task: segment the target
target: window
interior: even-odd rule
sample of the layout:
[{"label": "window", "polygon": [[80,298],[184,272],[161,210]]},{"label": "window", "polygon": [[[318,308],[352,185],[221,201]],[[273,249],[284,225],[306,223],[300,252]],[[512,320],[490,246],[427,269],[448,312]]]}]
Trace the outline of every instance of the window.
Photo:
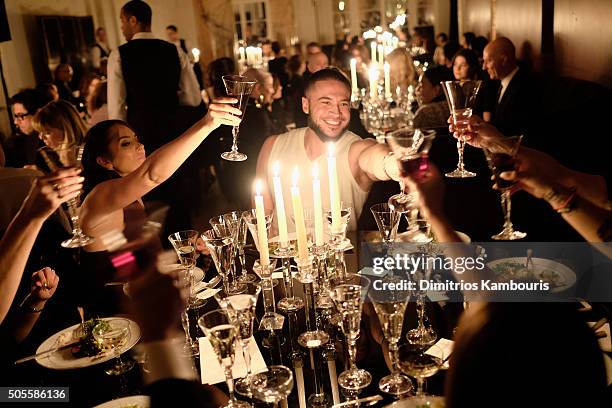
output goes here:
[{"label": "window", "polygon": [[271,31],[270,29],[268,15],[268,6],[267,1],[239,0],[234,0],[233,4],[235,35],[237,39],[244,41],[248,44],[254,44],[263,39],[269,37]]}]

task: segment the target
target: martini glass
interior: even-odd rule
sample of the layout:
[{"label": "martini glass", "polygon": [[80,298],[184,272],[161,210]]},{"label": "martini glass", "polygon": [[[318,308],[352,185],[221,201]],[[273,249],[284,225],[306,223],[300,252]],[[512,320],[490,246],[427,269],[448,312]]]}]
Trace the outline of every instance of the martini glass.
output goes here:
[{"label": "martini glass", "polygon": [[511,218],[511,189],[517,181],[507,181],[498,176],[505,171],[514,171],[516,168],[516,157],[523,135],[515,136],[504,139],[505,146],[499,144],[483,146],[483,150],[485,154],[490,169],[493,175],[494,181],[501,193],[501,203],[504,216],[504,224],[501,232],[490,237],[495,240],[516,240],[526,238],[526,233],[514,230]]},{"label": "martini glass", "polygon": [[[239,101],[233,106],[241,110],[241,117],[243,117],[249,97],[257,81],[252,80],[247,77],[239,75],[226,75],[222,77],[225,86],[226,92],[229,96],[236,98]],[[246,154],[238,152],[238,140],[239,126],[233,126],[232,131],[233,141],[231,151],[222,153],[221,158],[230,161],[244,161],[248,158]]]},{"label": "martini glass", "polygon": [[196,243],[199,233],[194,230],[177,231],[167,237],[175,250],[182,266],[187,274],[186,281],[190,289],[187,308],[196,308],[204,305],[207,301],[199,299],[195,296],[194,290],[195,284],[193,270],[196,264]]},{"label": "martini glass", "polygon": [[422,176],[428,171],[429,165],[429,160],[428,153],[436,134],[434,130],[424,130],[405,127],[397,130],[388,134],[386,138],[388,145],[399,162],[399,165],[402,178],[399,183],[401,192],[390,197],[388,201],[389,208],[394,211],[400,213],[407,213],[416,207],[418,198],[415,192],[407,192],[403,177],[410,176],[417,178]]},{"label": "martini glass", "polygon": [[370,208],[375,220],[380,233],[383,244],[386,246],[395,240],[399,223],[401,216],[398,212],[392,210],[387,203],[382,203],[371,206]]},{"label": "martini glass", "polygon": [[279,402],[287,398],[293,387],[294,382],[292,373],[290,369],[284,366],[276,365],[268,366],[268,371],[254,375],[251,380],[251,387],[254,397],[264,402],[273,404],[274,407],[277,408]]},{"label": "martini glass", "polygon": [[[442,366],[445,358],[443,350],[439,347],[434,345],[428,348],[419,345],[405,344],[398,349],[399,361],[399,367],[404,374],[414,377],[417,381],[417,385],[416,396],[412,398],[416,401],[424,401],[426,395],[423,390],[425,378],[431,377],[437,373]],[[425,402],[424,406],[430,406]]]},{"label": "martini glass", "polygon": [[461,134],[457,140],[458,160],[457,168],[451,172],[445,174],[446,177],[455,178],[464,178],[475,177],[476,173],[465,170],[463,157],[465,144],[465,139],[463,134],[467,128],[477,96],[483,81],[475,80],[466,80],[464,81],[446,81],[442,83],[455,128]]},{"label": "martini glass", "polygon": [[[80,167],[83,153],[84,145],[71,145],[69,146],[61,145],[53,149],[47,146],[43,147],[39,151],[45,162],[51,171],[54,171],[61,168]],[[79,198],[76,197],[67,201],[68,212],[72,225],[72,237],[62,242],[61,246],[65,248],[76,248],[90,245],[95,239],[84,234],[81,228],[79,217],[80,208],[79,207]]]}]

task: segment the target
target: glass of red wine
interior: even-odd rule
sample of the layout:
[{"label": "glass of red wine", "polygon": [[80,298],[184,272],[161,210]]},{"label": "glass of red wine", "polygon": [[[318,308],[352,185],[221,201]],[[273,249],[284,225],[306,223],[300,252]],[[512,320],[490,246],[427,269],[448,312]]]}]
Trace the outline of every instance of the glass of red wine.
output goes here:
[{"label": "glass of red wine", "polygon": [[476,173],[466,170],[464,164],[463,155],[464,157],[465,139],[463,134],[467,128],[478,93],[481,87],[482,81],[476,80],[468,80],[464,81],[448,81],[442,82],[443,87],[456,131],[460,133],[460,137],[457,139],[458,161],[457,168],[451,172],[445,174],[446,177],[457,178],[462,178],[475,177]]},{"label": "glass of red wine", "polygon": [[[413,178],[423,177],[427,172],[429,168],[428,152],[437,133],[433,130],[425,130],[406,127],[387,134],[386,139],[388,144],[398,161],[402,178],[409,176]],[[400,213],[407,213],[416,207],[418,197],[415,192],[408,192],[404,181],[400,180],[400,186],[401,192],[390,197],[388,201],[389,208],[393,211]]]},{"label": "glass of red wine", "polygon": [[511,198],[512,188],[516,182],[505,180],[500,177],[501,173],[507,171],[514,171],[517,165],[516,158],[523,136],[508,137],[499,143],[483,146],[483,150],[487,159],[488,164],[493,176],[493,180],[496,186],[501,192],[501,202],[504,218],[504,224],[501,232],[490,237],[495,240],[516,240],[526,238],[526,233],[514,230],[511,220]]},{"label": "glass of red wine", "polygon": [[[226,75],[222,77],[226,90],[228,96],[236,98],[239,102],[231,104],[242,112],[240,116],[242,119],[250,95],[257,82],[245,76],[239,75]],[[221,153],[222,158],[229,161],[244,161],[247,159],[247,155],[238,151],[238,140],[239,126],[233,126],[232,131],[233,138],[231,151]]]}]

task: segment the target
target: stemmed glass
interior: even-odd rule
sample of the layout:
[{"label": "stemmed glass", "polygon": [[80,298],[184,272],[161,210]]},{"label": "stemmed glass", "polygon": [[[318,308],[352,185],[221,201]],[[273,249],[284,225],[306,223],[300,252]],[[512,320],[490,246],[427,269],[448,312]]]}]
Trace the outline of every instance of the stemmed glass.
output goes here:
[{"label": "stemmed glass", "polygon": [[208,312],[198,319],[198,324],[203,331],[210,342],[220,364],[224,368],[229,394],[229,401],[223,408],[250,408],[251,404],[236,399],[234,393],[234,384],[232,370],[235,358],[235,351],[236,339],[239,334],[239,329],[233,320],[226,311],[219,309]]},{"label": "stemmed glass", "polygon": [[236,392],[242,395],[251,396],[250,381],[252,376],[251,365],[251,356],[249,350],[249,345],[253,332],[253,326],[257,301],[262,287],[258,285],[248,285],[246,293],[235,295],[228,295],[223,289],[214,295],[218,303],[228,314],[239,330],[238,334],[245,362],[247,373],[246,377],[237,381],[235,385]]},{"label": "stemmed glass", "polygon": [[[257,227],[257,223],[256,210],[254,209],[242,212],[242,217],[248,228],[250,232],[254,242],[256,248],[259,252],[259,247]],[[265,209],[265,220],[266,224],[267,236],[270,236],[270,230],[272,222],[273,216],[273,210],[269,209]],[[267,285],[271,283],[276,286],[278,282],[274,279],[270,279],[270,283],[268,280],[264,280],[260,283],[265,289]]]},{"label": "stemmed glass", "polygon": [[526,238],[526,233],[514,230],[511,220],[511,189],[517,182],[502,179],[499,175],[503,172],[508,171],[512,171],[516,169],[516,155],[519,149],[523,136],[515,136],[504,139],[506,146],[502,146],[502,143],[482,146],[484,152],[490,169],[494,177],[494,181],[501,193],[501,203],[504,216],[504,224],[501,232],[490,237],[495,240],[516,240]]},{"label": "stemmed glass", "polygon": [[417,388],[415,400],[423,400],[425,396],[423,389],[425,378],[431,377],[437,373],[444,362],[444,351],[439,347],[434,345],[428,349],[420,345],[404,344],[398,349],[399,361],[399,366],[402,372],[409,376],[414,377],[417,381]]},{"label": "stemmed glass", "polygon": [[352,391],[359,391],[366,387],[371,383],[372,377],[370,373],[365,370],[357,368],[356,363],[357,341],[360,331],[360,326],[363,301],[368,289],[370,282],[366,277],[355,274],[346,274],[346,276],[332,279],[330,283],[332,287],[329,292],[330,296],[334,302],[337,310],[341,317],[341,322],[342,330],[347,340],[350,360],[350,368],[339,375],[338,380],[338,384],[343,388]]},{"label": "stemmed glass", "polygon": [[218,229],[210,229],[202,233],[202,237],[210,252],[218,272],[223,278],[223,287],[227,294],[238,294],[246,290],[246,285],[242,284],[238,284],[235,280],[230,280],[234,256],[233,240],[230,231]]},{"label": "stemmed glass", "polygon": [[[413,290],[416,298],[416,304],[418,323],[417,327],[408,331],[406,337],[409,343],[420,346],[432,345],[437,339],[437,334],[431,325],[425,325],[426,314],[425,303],[426,291],[419,289]],[[419,288],[419,281],[429,278],[431,273],[432,255],[424,252],[420,253],[412,253],[413,260],[419,258],[423,260],[425,264],[418,268],[415,268],[414,274],[411,275],[416,287]]]},{"label": "stemmed glass", "polygon": [[247,235],[247,230],[248,228],[246,222],[241,215],[245,212],[243,211],[232,211],[223,215],[226,224],[234,226],[234,224],[236,229],[235,232],[234,244],[237,250],[241,269],[241,274],[238,278],[238,281],[242,283],[252,283],[258,280],[255,274],[249,274],[246,268],[246,263],[244,247],[246,243]]},{"label": "stemmed glass", "polygon": [[451,172],[445,174],[446,177],[457,178],[462,178],[475,177],[476,173],[466,170],[464,166],[463,153],[464,155],[465,140],[463,133],[467,128],[477,96],[483,81],[477,80],[466,80],[464,81],[446,81],[442,83],[446,97],[453,120],[453,124],[461,136],[457,139],[458,161],[457,168]]},{"label": "stemmed glass", "polygon": [[92,330],[92,334],[99,347],[103,349],[110,349],[115,357],[115,364],[104,371],[109,375],[120,375],[128,371],[134,367],[134,360],[123,361],[119,352],[120,347],[126,342],[130,335],[130,324],[129,320],[123,319],[111,319],[106,321],[107,325],[97,325]]},{"label": "stemmed glass", "polygon": [[194,308],[203,306],[206,302],[196,297],[193,289],[195,288],[195,282],[193,270],[196,264],[196,243],[199,233],[194,230],[186,230],[182,231],[176,232],[168,236],[168,240],[172,245],[186,274],[185,280],[189,289],[189,299],[187,305],[187,309]]},{"label": "stemmed glass", "polygon": [[[84,145],[74,145],[66,146],[62,145],[53,149],[47,146],[43,147],[39,151],[45,162],[52,172],[60,168],[81,167]],[[79,207],[79,197],[75,197],[67,201],[68,212],[72,225],[72,237],[62,242],[61,246],[65,248],[75,248],[90,245],[95,239],[84,234],[81,228],[79,217],[80,208]],[[62,186],[55,185],[56,191]]]},{"label": "stemmed glass", "polygon": [[[224,75],[222,78],[225,86],[226,92],[229,96],[236,98],[238,102],[232,105],[241,111],[241,117],[243,117],[249,97],[253,89],[257,82],[241,75]],[[221,157],[226,160],[231,161],[244,161],[248,158],[246,154],[238,152],[238,140],[239,126],[233,126],[232,131],[233,139],[231,151],[222,153]]]},{"label": "stemmed glass", "polygon": [[413,385],[411,380],[400,372],[398,358],[398,344],[401,336],[405,312],[410,295],[409,289],[398,289],[390,290],[386,289],[376,290],[377,287],[384,288],[384,284],[394,284],[394,288],[401,288],[402,279],[389,274],[377,280],[382,284],[378,285],[374,284],[368,294],[369,298],[373,305],[379,319],[385,339],[389,342],[389,354],[392,365],[392,369],[391,374],[384,377],[379,381],[379,389],[383,392],[397,396],[405,394],[413,390]]},{"label": "stemmed glass", "polygon": [[254,375],[251,381],[251,387],[254,396],[258,399],[267,403],[271,403],[277,408],[280,401],[287,398],[293,387],[293,375],[290,369],[284,366],[276,365],[268,366],[268,371]]},{"label": "stemmed glass", "polygon": [[181,312],[181,322],[185,335],[185,343],[183,346],[182,351],[184,355],[192,357],[194,356],[198,356],[200,351],[199,348],[199,344],[192,339],[190,332],[189,309],[187,308]]},{"label": "stemmed glass", "polygon": [[[429,162],[428,153],[436,134],[435,130],[427,130],[407,128],[402,128],[388,134],[386,139],[389,146],[399,163],[402,178],[411,175],[417,177],[428,171]],[[415,208],[418,198],[416,193],[408,193],[403,178],[399,181],[401,192],[390,197],[388,201],[389,208],[394,211],[400,213],[406,213]]]},{"label": "stemmed glass", "polygon": [[379,203],[381,204],[376,204],[370,207],[370,210],[373,215],[380,233],[383,244],[388,245],[396,239],[399,222],[400,222],[401,214],[391,209],[387,203]]}]

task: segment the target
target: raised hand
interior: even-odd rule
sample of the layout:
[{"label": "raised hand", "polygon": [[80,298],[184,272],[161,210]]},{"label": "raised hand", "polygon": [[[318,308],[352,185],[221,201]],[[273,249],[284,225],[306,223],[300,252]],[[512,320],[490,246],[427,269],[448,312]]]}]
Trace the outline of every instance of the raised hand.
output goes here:
[{"label": "raised hand", "polygon": [[36,180],[23,204],[23,209],[30,217],[46,219],[63,203],[78,196],[82,191],[84,178],[79,175],[82,170],[74,168],[56,170],[48,175],[42,176]]},{"label": "raised hand", "polygon": [[214,99],[212,103],[209,105],[207,114],[202,120],[204,126],[209,126],[213,129],[215,129],[221,125],[239,126],[241,120],[240,115],[242,114],[240,110],[230,105],[238,103],[237,98],[226,97],[220,98]]},{"label": "raised hand", "polygon": [[45,302],[53,296],[59,284],[59,277],[52,268],[46,267],[32,274],[30,296],[33,301]]}]

